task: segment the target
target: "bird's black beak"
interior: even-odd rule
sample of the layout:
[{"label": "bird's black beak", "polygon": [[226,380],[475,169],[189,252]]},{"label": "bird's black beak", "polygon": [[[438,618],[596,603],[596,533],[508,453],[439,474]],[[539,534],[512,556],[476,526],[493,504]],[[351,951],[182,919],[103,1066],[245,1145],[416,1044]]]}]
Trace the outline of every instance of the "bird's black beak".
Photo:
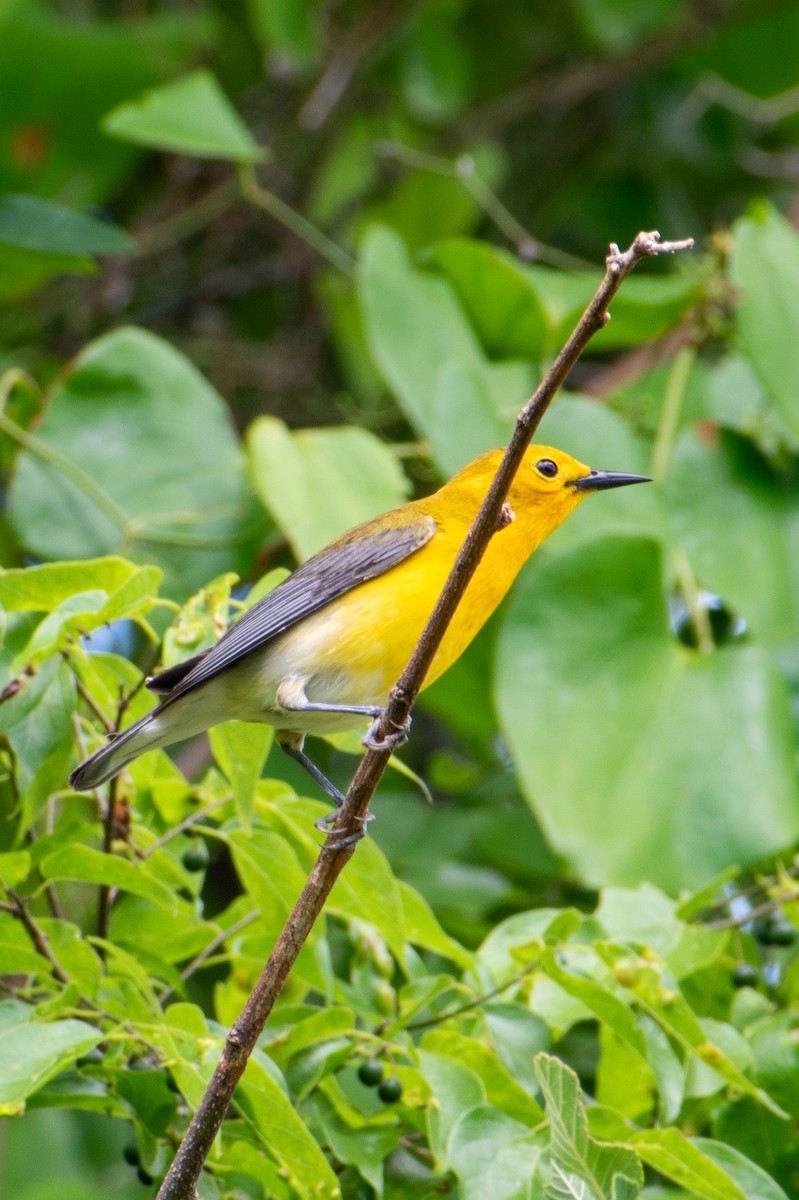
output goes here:
[{"label": "bird's black beak", "polygon": [[589,474],[570,481],[570,486],[579,491],[585,491],[604,490],[634,484],[652,481],[650,477],[634,474],[600,471],[592,470]]}]

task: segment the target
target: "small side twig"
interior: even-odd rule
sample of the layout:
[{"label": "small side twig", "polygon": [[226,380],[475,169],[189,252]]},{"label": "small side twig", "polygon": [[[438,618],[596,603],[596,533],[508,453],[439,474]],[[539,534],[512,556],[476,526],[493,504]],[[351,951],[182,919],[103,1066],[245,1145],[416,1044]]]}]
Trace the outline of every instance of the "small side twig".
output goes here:
[{"label": "small side twig", "polygon": [[[363,757],[332,830],[244,1008],[230,1029],[220,1061],[159,1191],[157,1200],[192,1200],[199,1175],[224,1118],[234,1092],[276,1000],[336,880],[355,849],[343,840],[361,831],[370,801],[392,754],[390,749],[370,750]],[[404,727],[439,644],[496,528],[511,484],[534,433],[550,403],[592,336],[609,321],[608,307],[623,281],[642,258],[691,248],[694,241],[662,242],[657,232],[641,233],[624,253],[614,243],[607,258],[605,275],[586,311],[537,390],[520,413],[516,427],[485,500],[469,532],[414,653],[392,692],[375,734],[376,740],[385,742],[393,730]]]},{"label": "small side twig", "polygon": [[11,902],[9,908],[13,915],[19,920],[26,931],[37,953],[45,959],[50,966],[53,977],[61,983],[69,983],[69,978],[60,965],[50,946],[49,940],[44,932],[39,926],[31,914],[26,902],[13,888],[5,886],[5,890]]},{"label": "small side twig", "polygon": [[481,1006],[495,997],[508,990],[527,976],[538,966],[539,959],[537,958],[526,964],[523,968],[510,978],[493,989],[458,1006],[428,1019],[411,1023],[404,1027],[408,1032],[433,1027],[466,1012]]}]

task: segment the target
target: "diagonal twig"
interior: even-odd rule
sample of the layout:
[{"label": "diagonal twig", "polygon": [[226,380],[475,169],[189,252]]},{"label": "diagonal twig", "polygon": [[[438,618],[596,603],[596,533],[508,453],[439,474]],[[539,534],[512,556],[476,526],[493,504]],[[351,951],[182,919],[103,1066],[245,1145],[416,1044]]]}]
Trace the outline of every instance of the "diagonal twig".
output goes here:
[{"label": "diagonal twig", "polygon": [[[244,1008],[229,1032],[221,1059],[159,1191],[156,1200],[194,1200],[196,1182],[224,1118],[233,1093],[274,1004],[336,880],[352,854],[355,846],[339,844],[362,829],[371,798],[390,758],[390,750],[368,750],[358,768],[332,830]],[[374,736],[383,742],[393,730],[404,726],[441,640],[491,538],[499,526],[502,505],[532,437],[550,403],[592,336],[609,321],[608,307],[623,281],[642,258],[690,249],[694,241],[662,242],[657,232],[639,233],[625,252],[611,244],[603,280],[572,335],[554,361],[542,383],[520,413],[515,430],[485,500],[467,536],[436,605],[411,658],[393,690]]]}]

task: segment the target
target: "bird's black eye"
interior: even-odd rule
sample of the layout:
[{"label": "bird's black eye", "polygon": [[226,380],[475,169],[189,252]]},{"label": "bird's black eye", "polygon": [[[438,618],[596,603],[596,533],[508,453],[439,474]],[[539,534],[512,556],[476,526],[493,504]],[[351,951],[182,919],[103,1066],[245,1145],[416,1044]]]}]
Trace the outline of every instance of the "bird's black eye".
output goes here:
[{"label": "bird's black eye", "polygon": [[552,479],[556,477],[558,473],[558,468],[555,462],[550,459],[545,458],[540,460],[536,464],[536,469],[544,477]]}]

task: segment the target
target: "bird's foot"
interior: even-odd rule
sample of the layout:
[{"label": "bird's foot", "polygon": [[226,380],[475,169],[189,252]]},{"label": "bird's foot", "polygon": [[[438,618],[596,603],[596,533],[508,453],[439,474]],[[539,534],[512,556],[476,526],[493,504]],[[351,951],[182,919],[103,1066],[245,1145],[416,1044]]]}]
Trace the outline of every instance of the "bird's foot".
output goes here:
[{"label": "bird's foot", "polygon": [[[364,815],[356,818],[362,825],[361,829],[352,834],[337,838],[333,841],[326,844],[324,848],[334,850],[339,850],[355,844],[366,836],[368,823],[374,819],[375,814],[368,812]],[[315,827],[325,834],[329,835],[334,832],[335,823],[339,810],[337,809],[314,821]]]},{"label": "bird's foot", "polygon": [[382,714],[373,721],[369,730],[362,740],[362,744],[368,749],[377,751],[386,750],[394,751],[404,745],[408,740],[411,724],[410,716],[402,724],[392,723],[395,727],[395,732],[390,733],[381,739],[376,736],[382,718]]}]

